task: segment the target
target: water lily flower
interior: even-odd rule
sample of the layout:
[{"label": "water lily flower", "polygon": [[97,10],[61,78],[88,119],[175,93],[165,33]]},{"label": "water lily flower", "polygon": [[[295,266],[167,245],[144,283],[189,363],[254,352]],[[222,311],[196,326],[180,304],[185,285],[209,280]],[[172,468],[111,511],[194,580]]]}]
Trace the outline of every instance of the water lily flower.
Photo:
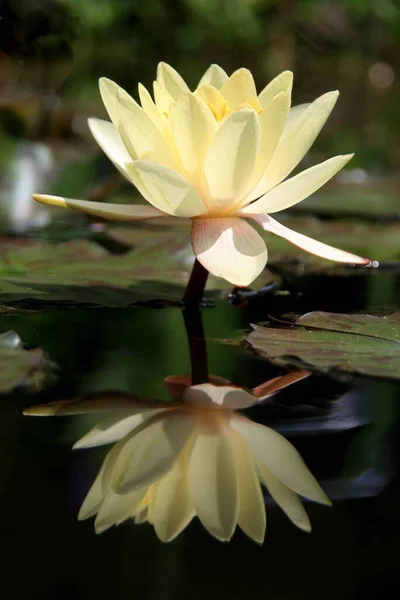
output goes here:
[{"label": "water lily flower", "polygon": [[[183,390],[180,400],[160,407],[160,402],[131,401],[131,408],[126,396],[109,405],[115,409],[74,445],[76,449],[116,443],[108,453],[78,515],[82,520],[96,515],[95,526],[97,534],[132,517],[137,522],[149,521],[162,541],[171,541],[197,516],[210,534],[222,541],[230,540],[237,525],[256,542],[263,543],[266,526],[266,510],[261,485],[265,486],[272,497],[295,525],[305,531],[311,531],[310,522],[298,495],[323,504],[331,504],[293,446],[281,435],[272,429],[252,421],[237,411],[257,404],[260,400],[254,394],[214,377],[215,383],[206,383],[192,386],[187,376],[168,377],[166,383],[174,398]],[[303,372],[274,379],[253,390],[263,399],[309,374]],[[64,414],[88,409],[91,402],[87,399],[73,403],[53,405],[53,414]],[[95,410],[104,410],[106,400],[105,396],[91,399]],[[31,414],[48,414],[45,406],[27,412]]]},{"label": "water lily flower", "polygon": [[368,260],[329,246],[291,230],[274,219],[271,215],[295,205],[316,191],[330,179],[352,158],[352,154],[336,156],[286,179],[308,151],[332,111],[338,96],[338,91],[326,93],[313,102],[291,107],[292,73],[287,70],[275,78],[258,94],[250,71],[241,67],[229,77],[222,68],[214,64],[205,72],[195,91],[191,91],[181,76],[169,64],[159,63],[154,87],[154,100],[144,86],[139,84],[140,105],[125,91],[110,79],[100,78],[100,91],[111,121],[89,118],[89,126],[94,137],[106,154],[124,176],[133,183],[149,204],[141,205],[98,203],[39,194],[33,195],[38,202],[71,208],[108,219],[131,221],[171,216],[192,219],[191,241],[194,253],[198,260],[209,272],[238,286],[248,286],[262,271],[267,261],[267,249],[263,239],[251,223],[255,223],[267,232],[283,237],[300,248],[323,258],[346,263],[369,264]]}]

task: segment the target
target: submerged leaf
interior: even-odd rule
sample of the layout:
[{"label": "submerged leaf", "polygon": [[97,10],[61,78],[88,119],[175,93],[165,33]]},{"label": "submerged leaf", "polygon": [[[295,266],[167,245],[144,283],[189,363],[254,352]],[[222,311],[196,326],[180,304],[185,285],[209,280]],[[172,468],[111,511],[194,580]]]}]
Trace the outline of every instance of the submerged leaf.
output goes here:
[{"label": "submerged leaf", "polygon": [[279,365],[300,364],[316,371],[328,372],[332,370],[393,379],[400,379],[400,312],[385,316],[334,314],[336,313],[312,312],[301,317],[291,327],[283,328],[253,326],[254,331],[247,336],[246,340],[257,352]]}]

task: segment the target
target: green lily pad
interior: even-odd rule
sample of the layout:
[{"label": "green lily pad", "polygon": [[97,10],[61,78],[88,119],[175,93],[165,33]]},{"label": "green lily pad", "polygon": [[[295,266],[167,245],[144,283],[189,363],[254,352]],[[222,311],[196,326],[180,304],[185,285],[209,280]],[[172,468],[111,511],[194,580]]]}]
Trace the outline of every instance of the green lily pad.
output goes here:
[{"label": "green lily pad", "polygon": [[[189,277],[194,259],[190,244],[190,239],[186,236],[177,237],[175,232],[156,232],[138,229],[138,245],[124,254],[114,255],[96,243],[90,241],[76,240],[56,244],[37,240],[22,240],[11,238],[0,238],[0,302],[7,304],[23,300],[35,300],[42,303],[67,302],[112,306],[126,306],[133,303],[156,300],[169,301],[179,301]],[[220,279],[210,277],[208,284],[209,296],[219,296],[233,287]]]},{"label": "green lily pad", "polygon": [[9,331],[0,335],[0,393],[6,393],[18,388],[24,388],[30,391],[38,391],[44,384],[48,374],[53,366],[46,357],[44,351],[39,348],[28,350],[24,349],[21,339],[15,331]]},{"label": "green lily pad", "polygon": [[311,312],[301,317],[290,327],[253,326],[254,330],[247,336],[246,340],[252,348],[272,362],[281,365],[298,365],[322,372],[344,372],[383,378],[400,379],[400,313],[395,313],[388,316],[353,315],[317,312]]},{"label": "green lily pad", "polygon": [[387,221],[400,220],[400,200],[398,192],[398,181],[368,181],[362,184],[357,183],[335,184],[328,187],[322,191],[309,197],[291,209],[291,211],[301,213],[309,213],[326,216],[350,216],[374,221],[378,219]]}]

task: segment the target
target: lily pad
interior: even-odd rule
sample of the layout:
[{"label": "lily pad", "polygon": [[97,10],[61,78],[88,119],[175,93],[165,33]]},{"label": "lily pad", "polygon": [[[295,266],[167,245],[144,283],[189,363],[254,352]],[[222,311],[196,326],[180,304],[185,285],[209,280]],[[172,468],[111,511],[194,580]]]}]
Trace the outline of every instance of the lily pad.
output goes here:
[{"label": "lily pad", "polygon": [[320,312],[311,312],[301,317],[289,327],[253,326],[254,331],[247,336],[246,340],[252,348],[275,364],[284,365],[298,365],[322,372],[344,372],[383,378],[400,379],[400,312],[385,316],[340,314]]},{"label": "lily pad", "polygon": [[46,357],[44,351],[39,348],[28,350],[24,349],[21,339],[15,331],[9,331],[0,335],[0,393],[6,393],[21,387],[28,389],[30,391],[38,391],[43,385],[49,372],[53,366]]},{"label": "lily pad", "polygon": [[[154,300],[179,301],[189,276],[194,259],[189,240],[185,235],[177,238],[176,233],[150,232],[146,230],[138,230],[138,245],[123,254],[115,255],[96,243],[83,240],[74,240],[57,244],[43,241],[0,238],[0,302],[7,304],[23,300],[35,300],[42,303],[79,303],[110,306],[126,306],[133,303]],[[210,278],[208,289],[211,295],[219,296],[222,290],[229,290],[232,286],[220,279]]]}]

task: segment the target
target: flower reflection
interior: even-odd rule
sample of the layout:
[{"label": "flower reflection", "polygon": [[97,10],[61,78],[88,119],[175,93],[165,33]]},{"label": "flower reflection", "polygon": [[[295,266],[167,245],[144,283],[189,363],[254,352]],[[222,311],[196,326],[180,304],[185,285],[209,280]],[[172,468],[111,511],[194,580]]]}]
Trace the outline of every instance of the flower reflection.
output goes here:
[{"label": "flower reflection", "polygon": [[266,487],[272,497],[295,525],[305,531],[311,531],[310,522],[298,495],[323,504],[331,503],[305,465],[297,450],[282,436],[272,429],[252,421],[238,411],[252,406],[307,375],[307,371],[281,376],[253,389],[251,393],[220,378],[212,377],[210,382],[191,386],[191,376],[172,376],[164,380],[173,400],[163,406],[161,402],[145,401],[123,394],[97,395],[70,402],[62,402],[30,409],[25,413],[40,415],[77,413],[109,409],[109,414],[75,444],[74,448],[86,448],[116,442],[109,452],[80,510],[79,520],[95,516],[95,530],[99,533],[130,518],[137,523],[149,521],[162,541],[172,541],[197,516],[210,534],[222,541],[230,540],[237,525],[256,542],[263,543],[266,526],[266,515],[262,486]]}]

